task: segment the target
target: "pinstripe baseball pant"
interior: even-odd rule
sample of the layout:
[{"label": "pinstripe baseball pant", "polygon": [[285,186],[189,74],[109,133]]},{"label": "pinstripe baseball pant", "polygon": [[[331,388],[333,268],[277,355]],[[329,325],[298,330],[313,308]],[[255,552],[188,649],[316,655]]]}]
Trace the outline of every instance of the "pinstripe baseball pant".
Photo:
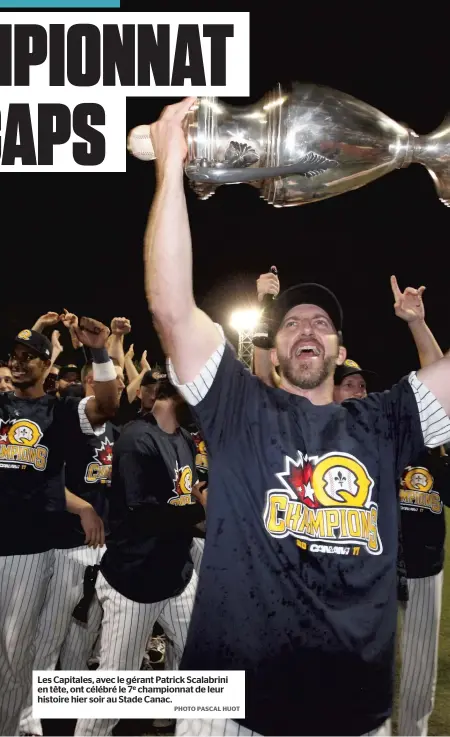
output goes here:
[{"label": "pinstripe baseball pant", "polygon": [[[252,731],[233,720],[227,719],[185,719],[177,721],[176,730],[175,734],[179,737],[237,737],[260,737],[259,733]],[[391,733],[391,720],[389,719],[376,730],[366,733],[367,737],[390,737]],[[299,729],[301,732],[301,726],[299,723]]]},{"label": "pinstripe baseball pant", "polygon": [[433,709],[437,679],[438,647],[443,585],[443,570],[438,575],[416,579],[408,579],[409,600],[405,612],[401,642],[402,668],[401,673],[399,715],[399,735],[424,736],[428,734],[428,721]]},{"label": "pinstripe baseball pant", "polygon": [[[83,583],[86,566],[99,564],[106,547],[95,549],[85,546],[69,549],[56,549],[54,571],[50,581],[39,617],[33,670],[55,670],[59,658],[62,670],[87,670],[87,661],[91,653],[101,625],[102,611],[98,600],[95,596],[90,606],[87,627],[73,619],[72,613],[83,594]],[[43,735],[40,720],[32,718],[32,692],[30,691],[20,719],[20,732],[38,735]]]},{"label": "pinstripe baseball pant", "polygon": [[204,538],[194,538],[191,547],[190,551],[195,570],[198,576],[200,571],[200,567],[203,555],[205,542]]},{"label": "pinstripe baseball pant", "polygon": [[18,734],[21,711],[26,702],[31,683],[35,648],[35,638],[38,625],[38,620],[52,572],[54,557],[54,550],[33,554],[4,556],[0,556],[0,735],[5,736]]},{"label": "pinstripe baseball pant", "polygon": [[[174,644],[176,655],[176,662],[172,663],[173,669],[177,668],[184,648],[194,602],[197,584],[197,573],[193,571],[191,580],[180,596],[149,604],[135,602],[125,597],[111,587],[100,572],[96,584],[97,594],[104,613],[102,623],[100,645],[100,670],[139,670],[146,650],[146,645],[157,620]],[[81,737],[89,737],[93,735],[110,735],[119,719],[82,719],[77,722],[75,734]]]}]

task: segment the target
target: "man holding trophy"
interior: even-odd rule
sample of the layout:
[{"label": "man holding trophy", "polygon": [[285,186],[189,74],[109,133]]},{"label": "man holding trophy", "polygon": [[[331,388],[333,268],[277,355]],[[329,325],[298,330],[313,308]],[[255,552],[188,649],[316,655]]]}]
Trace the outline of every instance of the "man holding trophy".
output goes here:
[{"label": "man holding trophy", "polygon": [[396,579],[397,539],[397,481],[402,471],[424,447],[437,447],[450,439],[450,356],[411,374],[388,391],[345,406],[333,404],[333,375],[347,357],[342,342],[343,315],[339,302],[329,290],[317,284],[299,284],[280,295],[273,308],[271,327],[274,345],[270,356],[280,375],[280,389],[270,388],[246,371],[226,341],[222,329],[196,306],[193,293],[191,240],[182,173],[188,146],[183,128],[193,97],[167,108],[150,130],[157,166],[157,186],[145,239],[146,288],[149,306],[167,356],[170,378],[193,408],[210,454],[211,493],[208,508],[208,530],[197,596],[181,667],[187,670],[246,670],[246,717],[241,720],[179,720],[176,734],[348,735],[389,734],[393,692],[393,675],[397,604]]}]

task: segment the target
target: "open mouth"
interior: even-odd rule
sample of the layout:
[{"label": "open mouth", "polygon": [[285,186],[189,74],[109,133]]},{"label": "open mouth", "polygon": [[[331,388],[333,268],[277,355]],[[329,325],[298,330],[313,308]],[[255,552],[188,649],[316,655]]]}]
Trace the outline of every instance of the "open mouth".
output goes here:
[{"label": "open mouth", "polygon": [[296,349],[295,354],[296,357],[306,357],[311,358],[320,356],[320,352],[317,346],[313,345],[309,345],[305,344],[305,345],[300,346]]},{"label": "open mouth", "polygon": [[21,379],[25,377],[26,376],[26,372],[24,371],[12,370],[12,377],[15,379]]}]

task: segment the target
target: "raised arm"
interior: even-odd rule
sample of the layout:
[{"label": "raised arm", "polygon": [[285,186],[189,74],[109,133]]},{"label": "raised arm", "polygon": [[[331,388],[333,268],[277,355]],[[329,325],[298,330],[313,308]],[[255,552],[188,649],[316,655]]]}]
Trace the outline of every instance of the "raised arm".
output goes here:
[{"label": "raised arm", "polygon": [[130,404],[136,399],[138,391],[141,385],[142,380],[146,372],[151,370],[150,365],[147,360],[147,351],[144,351],[142,355],[140,364],[141,366],[141,371],[139,374],[133,365],[135,371],[135,375],[133,379],[129,383],[127,387],[127,394],[128,400]]},{"label": "raised arm", "polygon": [[35,323],[32,329],[38,332],[42,333],[46,328],[54,325],[58,323],[60,319],[59,313],[54,312],[47,312],[47,313],[39,317]]},{"label": "raised arm", "polygon": [[131,344],[127,352],[124,357],[124,368],[128,381],[129,382],[133,381],[139,374],[135,366],[133,361],[134,355],[134,344]]},{"label": "raised arm", "polygon": [[[266,384],[273,387],[280,385],[277,379],[278,376],[273,366],[270,355],[270,351],[254,346],[254,374]],[[270,294],[276,297],[280,290],[279,277],[271,271],[260,276],[257,281],[257,290],[258,302],[262,302],[266,294]]]},{"label": "raised arm", "polygon": [[123,347],[124,341],[124,336],[131,332],[131,323],[129,319],[122,317],[114,317],[111,323],[111,334],[108,339],[107,348],[110,357],[118,361],[118,363],[123,370],[125,361],[125,356]]},{"label": "raised arm", "polygon": [[423,293],[426,288],[422,286],[418,289],[407,287],[402,294],[395,276],[391,276],[391,285],[395,301],[394,306],[395,314],[407,323],[415,343],[418,353],[421,368],[431,365],[443,357],[442,351],[434,336],[425,321],[425,310],[423,300]]},{"label": "raised arm", "polygon": [[54,330],[51,337],[52,348],[52,352],[50,364],[44,374],[44,380],[48,376],[52,368],[56,361],[63,351],[63,348],[59,340],[60,336],[60,331]]},{"label": "raised arm", "polygon": [[83,346],[89,347],[93,359],[94,391],[95,396],[85,404],[85,414],[91,426],[95,427],[101,425],[107,420],[113,418],[119,408],[119,394],[117,386],[117,377],[115,368],[105,346],[109,335],[109,329],[101,323],[90,318],[81,318],[78,325],[74,330],[76,336]]},{"label": "raised arm", "polygon": [[149,127],[156,158],[157,184],[144,240],[145,283],[149,308],[166,355],[170,357],[179,381],[183,383],[192,382],[203,368],[216,349],[223,343],[223,338],[218,329],[209,317],[196,306],[193,293],[191,237],[184,188],[183,164],[187,153],[187,145],[182,123],[196,98],[187,98],[181,102],[166,108],[158,121]]},{"label": "raised arm", "polygon": [[[420,346],[417,342],[421,363],[432,355],[436,355],[436,359],[430,364],[425,364],[417,373],[417,377],[424,386],[438,401],[442,407],[446,415],[450,417],[450,352],[438,359],[438,353],[443,356],[429,329],[422,326],[420,333]],[[420,309],[421,296],[423,292],[423,288],[420,290],[412,290],[411,297],[414,301],[413,303],[416,310]],[[397,303],[400,291],[394,276],[391,282],[396,303]],[[426,396],[421,400],[426,401]],[[437,417],[435,421],[442,419]]]}]

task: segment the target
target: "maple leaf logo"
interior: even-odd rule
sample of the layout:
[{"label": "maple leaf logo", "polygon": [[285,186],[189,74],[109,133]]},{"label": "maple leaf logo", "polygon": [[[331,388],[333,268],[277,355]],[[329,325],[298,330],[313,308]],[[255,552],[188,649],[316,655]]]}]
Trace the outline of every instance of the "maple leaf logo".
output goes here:
[{"label": "maple leaf logo", "polygon": [[0,445],[4,445],[9,444],[8,433],[10,429],[14,422],[13,420],[6,421],[0,420]]},{"label": "maple leaf logo", "polygon": [[94,455],[94,460],[98,461],[99,464],[105,466],[112,464],[113,452],[113,444],[106,437],[105,440],[101,442],[101,447],[95,450]]},{"label": "maple leaf logo", "polygon": [[316,459],[310,459],[307,455],[303,456],[300,452],[296,461],[290,458],[286,458],[286,471],[280,474],[277,474],[284,484],[293,490],[300,502],[312,509],[316,509],[321,506],[315,494],[312,482]]}]

